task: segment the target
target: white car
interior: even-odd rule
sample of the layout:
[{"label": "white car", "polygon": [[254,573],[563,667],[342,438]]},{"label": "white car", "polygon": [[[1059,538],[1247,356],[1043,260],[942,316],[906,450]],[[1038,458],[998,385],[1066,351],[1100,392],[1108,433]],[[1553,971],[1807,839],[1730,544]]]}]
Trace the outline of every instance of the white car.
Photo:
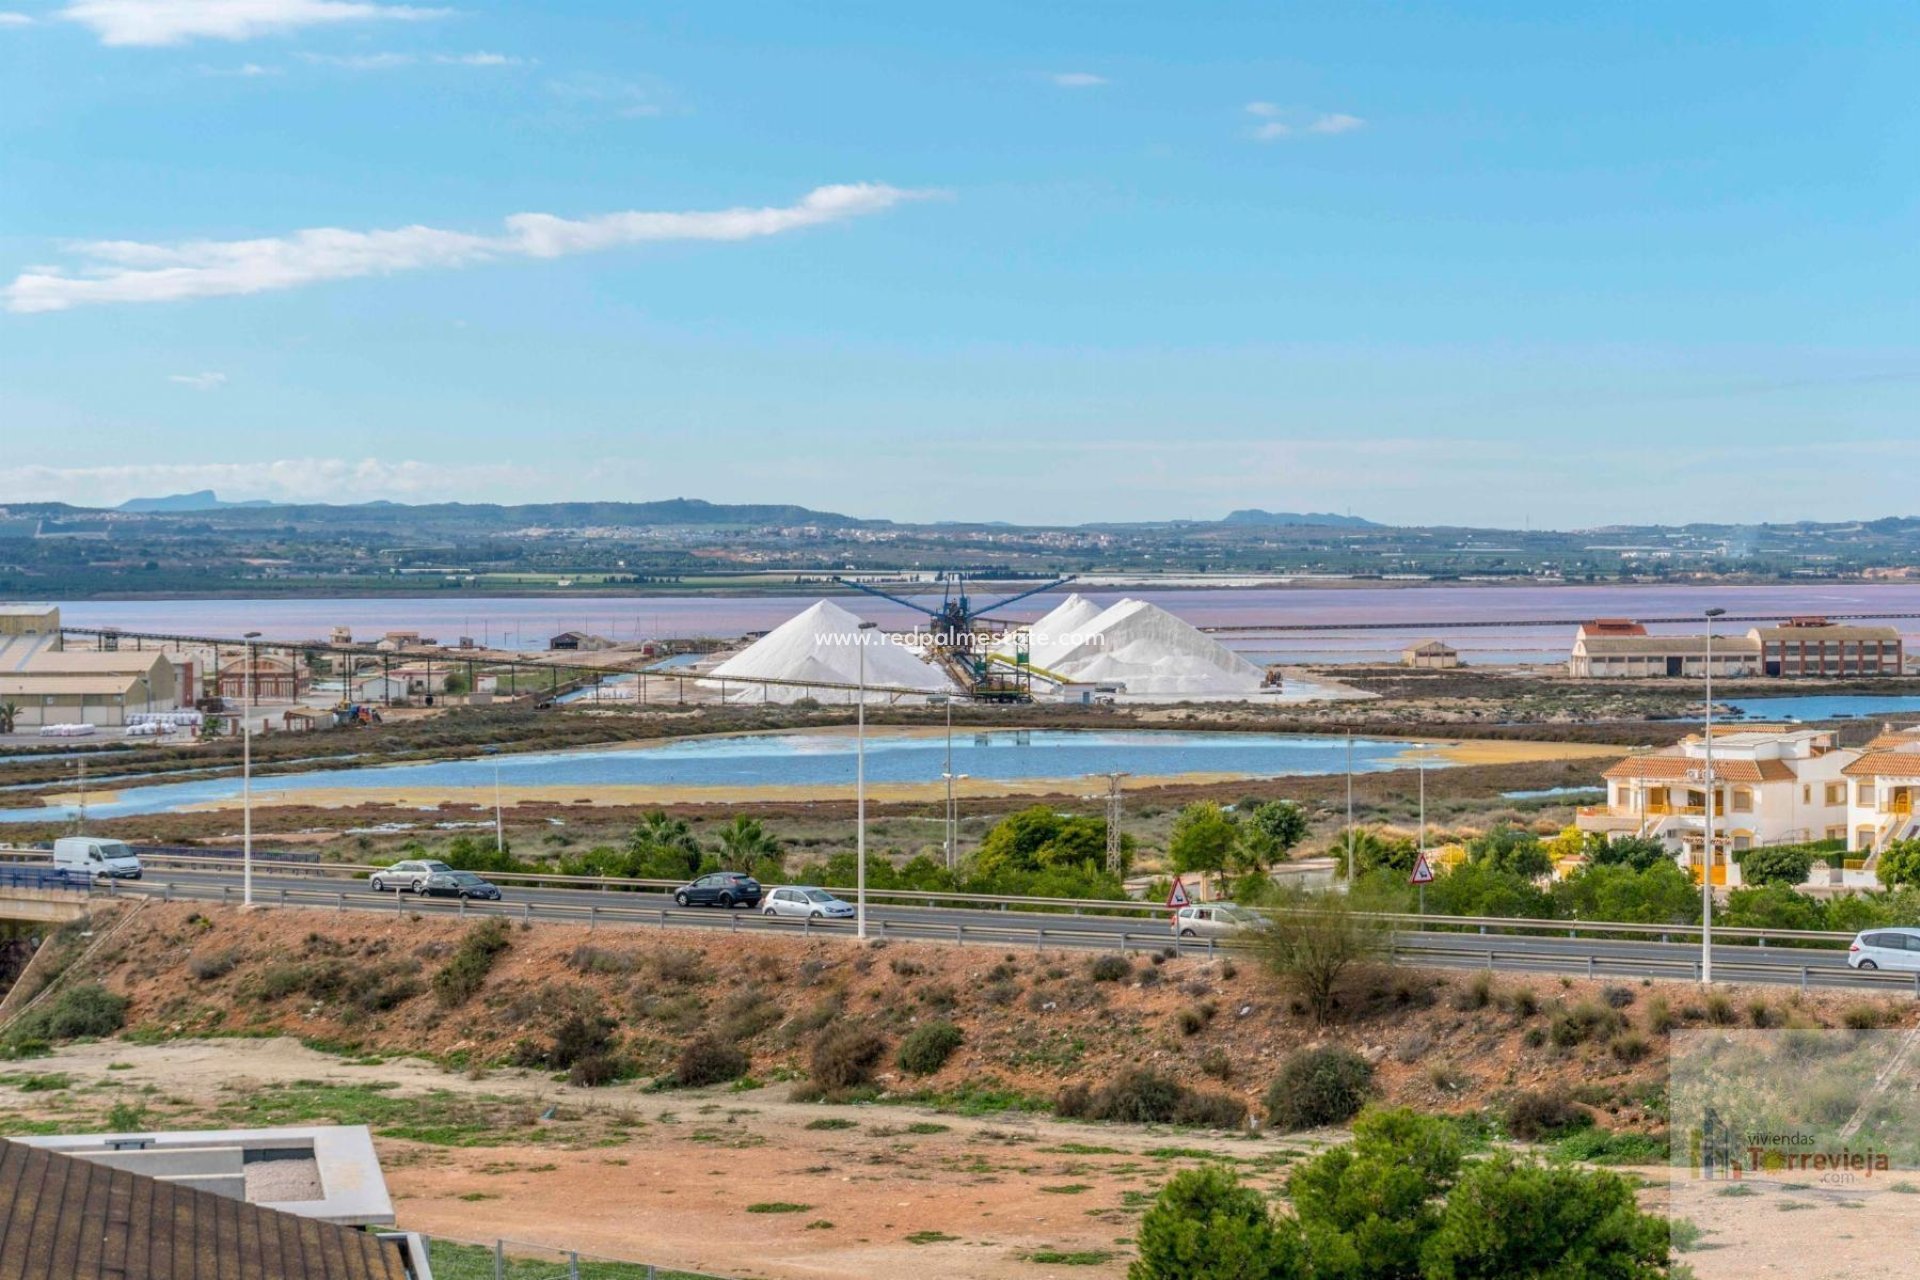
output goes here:
[{"label": "white car", "polygon": [[1869,930],[1860,932],[1850,945],[1847,961],[1849,967],[1862,970],[1877,970],[1920,971],[1920,928],[1895,927]]},{"label": "white car", "polygon": [[435,860],[418,859],[397,862],[370,876],[370,887],[376,892],[383,892],[390,888],[398,892],[422,893],[431,875],[450,873],[455,870],[445,863]]},{"label": "white car", "polygon": [[1251,911],[1230,903],[1182,906],[1176,913],[1172,924],[1173,932],[1179,937],[1225,937],[1256,926],[1260,923],[1260,918]]},{"label": "white car", "polygon": [[780,887],[769,890],[762,906],[762,914],[769,916],[820,919],[851,919],[857,914],[855,907],[823,889],[815,887]]}]

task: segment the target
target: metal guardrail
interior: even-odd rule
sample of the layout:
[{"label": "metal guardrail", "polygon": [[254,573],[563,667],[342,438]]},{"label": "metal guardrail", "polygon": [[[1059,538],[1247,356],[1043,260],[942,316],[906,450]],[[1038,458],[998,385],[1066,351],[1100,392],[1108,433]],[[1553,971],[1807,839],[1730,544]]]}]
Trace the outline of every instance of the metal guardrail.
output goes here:
[{"label": "metal guardrail", "polygon": [[[1681,981],[1700,981],[1700,957],[1674,958],[1636,956],[1574,955],[1504,951],[1497,948],[1451,948],[1395,941],[1390,958],[1417,964],[1497,970],[1504,959],[1510,968],[1587,977],[1657,977]],[[1757,982],[1772,985],[1795,985],[1804,992],[1812,987],[1876,988],[1910,993],[1920,999],[1920,972],[1906,974],[1856,970],[1844,965],[1821,966],[1780,962],[1761,962],[1716,956],[1714,966],[1717,979],[1727,982]]]},{"label": "metal guardrail", "polygon": [[[1666,942],[1701,939],[1702,927],[1692,924],[1565,920],[1508,917],[1423,915],[1412,913],[1364,913],[1366,917],[1396,927],[1414,926],[1429,930],[1464,930],[1487,934],[1588,936],[1593,935],[1633,935]],[[941,891],[867,889],[869,900],[905,905],[978,907],[1003,910],[1038,908],[1054,911],[1121,913],[1158,916],[1168,912],[1163,904],[1139,901],[973,894]],[[666,892],[685,883],[680,880],[565,875],[554,872],[488,872],[487,878],[498,883],[580,890],[626,890]],[[1846,944],[1854,933],[1733,926],[1716,923],[1712,928],[1716,939],[1750,939],[1763,946],[1768,942]],[[369,864],[275,862],[273,869],[331,877],[361,879],[386,868]],[[235,865],[229,856],[142,855],[144,861],[156,867],[232,871]],[[47,856],[46,850],[21,850],[0,846],[0,859]],[[271,860],[256,852],[256,864]]]},{"label": "metal guardrail", "polygon": [[70,889],[88,893],[91,887],[90,878],[84,873],[75,873],[63,868],[39,867],[0,867],[0,889],[33,890]]},{"label": "metal guardrail", "polygon": [[[517,903],[459,900],[357,891],[281,887],[256,890],[255,903],[282,906],[305,906],[380,913],[430,915],[586,924],[591,931],[602,925],[647,925],[712,928],[733,931],[853,937],[853,922],[767,916],[759,912],[705,908],[603,906],[591,903],[525,901]],[[1123,951],[1171,950],[1179,954],[1214,954],[1226,945],[1223,939],[1180,939],[1168,931],[1139,932],[1100,930],[1036,922],[998,924],[943,920],[898,920],[875,918],[868,922],[872,937],[975,944],[1112,948]],[[142,895],[168,901],[216,901],[228,906],[240,900],[241,890],[234,886],[181,885],[171,881],[149,880],[137,882],[109,882],[100,890],[110,896]]]}]

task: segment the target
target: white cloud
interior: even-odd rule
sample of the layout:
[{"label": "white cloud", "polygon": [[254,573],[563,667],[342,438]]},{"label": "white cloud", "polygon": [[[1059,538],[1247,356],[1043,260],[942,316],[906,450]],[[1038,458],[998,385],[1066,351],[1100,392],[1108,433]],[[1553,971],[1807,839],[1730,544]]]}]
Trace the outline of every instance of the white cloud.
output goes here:
[{"label": "white cloud", "polygon": [[1257,141],[1274,141],[1291,137],[1312,135],[1331,136],[1352,132],[1364,127],[1365,121],[1357,116],[1344,113],[1311,113],[1287,110],[1271,102],[1253,101],[1245,104],[1244,111],[1262,121],[1250,134]]},{"label": "white cloud", "polygon": [[389,52],[349,55],[339,55],[308,53],[298,54],[301,60],[311,65],[337,67],[353,70],[380,70],[412,66],[416,60],[415,55]]},{"label": "white cloud", "polygon": [[195,241],[167,244],[120,241],[82,242],[68,247],[81,261],[73,271],[60,267],[29,267],[0,291],[8,310],[19,313],[56,311],[89,304],[152,302],[252,294],[329,281],[423,269],[460,267],[515,257],[550,258],[632,244],[666,241],[741,241],[881,212],[905,200],[927,195],[882,184],[862,183],[821,186],[787,206],[683,212],[626,211],[574,220],[536,211],[508,216],[501,233],[489,235],[419,226],[370,231],[319,228],[302,230],[288,236],[236,241]]},{"label": "white cloud", "polygon": [[209,391],[217,389],[228,381],[228,375],[218,372],[202,372],[194,374],[180,374],[170,375],[168,381],[199,391]]},{"label": "white cloud", "polygon": [[313,27],[372,21],[416,21],[444,16],[452,10],[399,4],[372,3],[367,0],[77,0],[56,13],[57,17],[82,24],[97,34],[103,44],[121,46],[166,46],[201,38],[241,41]]},{"label": "white cloud", "polygon": [[523,59],[493,52],[478,52],[463,54],[434,54],[423,57],[408,53],[380,52],[371,54],[341,55],[302,53],[298,57],[311,65],[337,67],[353,70],[383,70],[410,67],[422,62],[433,65],[489,68],[522,65]]},{"label": "white cloud", "polygon": [[493,52],[483,51],[457,55],[437,54],[432,57],[431,61],[439,65],[454,65],[483,68],[516,66],[525,64],[525,59]]},{"label": "white cloud", "polygon": [[491,486],[528,480],[527,469],[503,464],[445,464],[406,460],[301,458],[242,463],[133,464],[101,467],[0,466],[0,501],[67,501],[85,505],[115,505],[130,498],[211,489],[228,501],[264,499],[292,502],[345,503],[380,499],[415,500],[462,497]]},{"label": "white cloud", "polygon": [[249,62],[232,69],[203,68],[203,74],[218,76],[245,78],[256,78],[276,76],[284,73],[280,67]]},{"label": "white cloud", "polygon": [[561,102],[586,114],[608,114],[625,119],[652,118],[665,114],[664,102],[668,95],[664,85],[649,80],[627,80],[595,73],[582,73],[548,82],[548,91]]},{"label": "white cloud", "polygon": [[0,11],[0,28],[31,26],[35,20],[30,16],[19,12]]},{"label": "white cloud", "polygon": [[1111,83],[1108,79],[1096,74],[1084,72],[1063,72],[1050,75],[1051,82],[1057,86],[1065,88],[1086,88],[1106,86]]}]

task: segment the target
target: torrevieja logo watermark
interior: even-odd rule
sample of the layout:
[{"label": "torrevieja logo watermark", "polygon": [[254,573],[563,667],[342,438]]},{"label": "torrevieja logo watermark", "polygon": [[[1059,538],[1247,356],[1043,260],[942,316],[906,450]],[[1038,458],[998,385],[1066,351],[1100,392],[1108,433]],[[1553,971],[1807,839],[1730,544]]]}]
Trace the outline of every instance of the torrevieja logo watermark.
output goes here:
[{"label": "torrevieja logo watermark", "polygon": [[1748,1178],[1769,1176],[1842,1185],[1890,1172],[1894,1169],[1890,1152],[1872,1144],[1852,1144],[1804,1130],[1738,1132],[1721,1121],[1715,1111],[1709,1107],[1703,1123],[1688,1130],[1689,1160],[1692,1176],[1699,1179],[1739,1181]]}]

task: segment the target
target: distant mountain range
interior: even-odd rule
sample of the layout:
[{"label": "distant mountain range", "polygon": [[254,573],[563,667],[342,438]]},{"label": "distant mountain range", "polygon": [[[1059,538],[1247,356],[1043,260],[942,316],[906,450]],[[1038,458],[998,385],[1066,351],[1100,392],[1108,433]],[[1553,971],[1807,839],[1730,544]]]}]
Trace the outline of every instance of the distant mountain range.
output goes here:
[{"label": "distant mountain range", "polygon": [[123,503],[116,509],[123,512],[151,514],[195,512],[244,508],[263,508],[278,505],[269,500],[227,501],[219,499],[215,491],[208,489],[193,492],[150,498],[134,498]]},{"label": "distant mountain range", "polygon": [[[274,523],[391,526],[410,522],[424,528],[451,523],[501,530],[530,527],[763,526],[886,527],[898,522],[880,519],[871,520],[789,504],[727,504],[687,498],[640,502],[570,502],[514,505],[452,503],[406,504],[382,501],[353,504],[288,504],[268,500],[226,501],[210,489],[196,492],[130,499],[115,509],[128,514],[166,515],[265,512]],[[1334,514],[1277,512],[1247,509],[1232,512],[1221,521],[1184,521],[1180,524],[1292,527],[1380,528],[1364,518]],[[932,527],[1018,527],[1008,522],[942,521]]]},{"label": "distant mountain range", "polygon": [[1235,510],[1218,523],[1229,525],[1252,526],[1317,526],[1355,528],[1379,528],[1376,523],[1360,517],[1327,513],[1273,512],[1255,508]]}]

